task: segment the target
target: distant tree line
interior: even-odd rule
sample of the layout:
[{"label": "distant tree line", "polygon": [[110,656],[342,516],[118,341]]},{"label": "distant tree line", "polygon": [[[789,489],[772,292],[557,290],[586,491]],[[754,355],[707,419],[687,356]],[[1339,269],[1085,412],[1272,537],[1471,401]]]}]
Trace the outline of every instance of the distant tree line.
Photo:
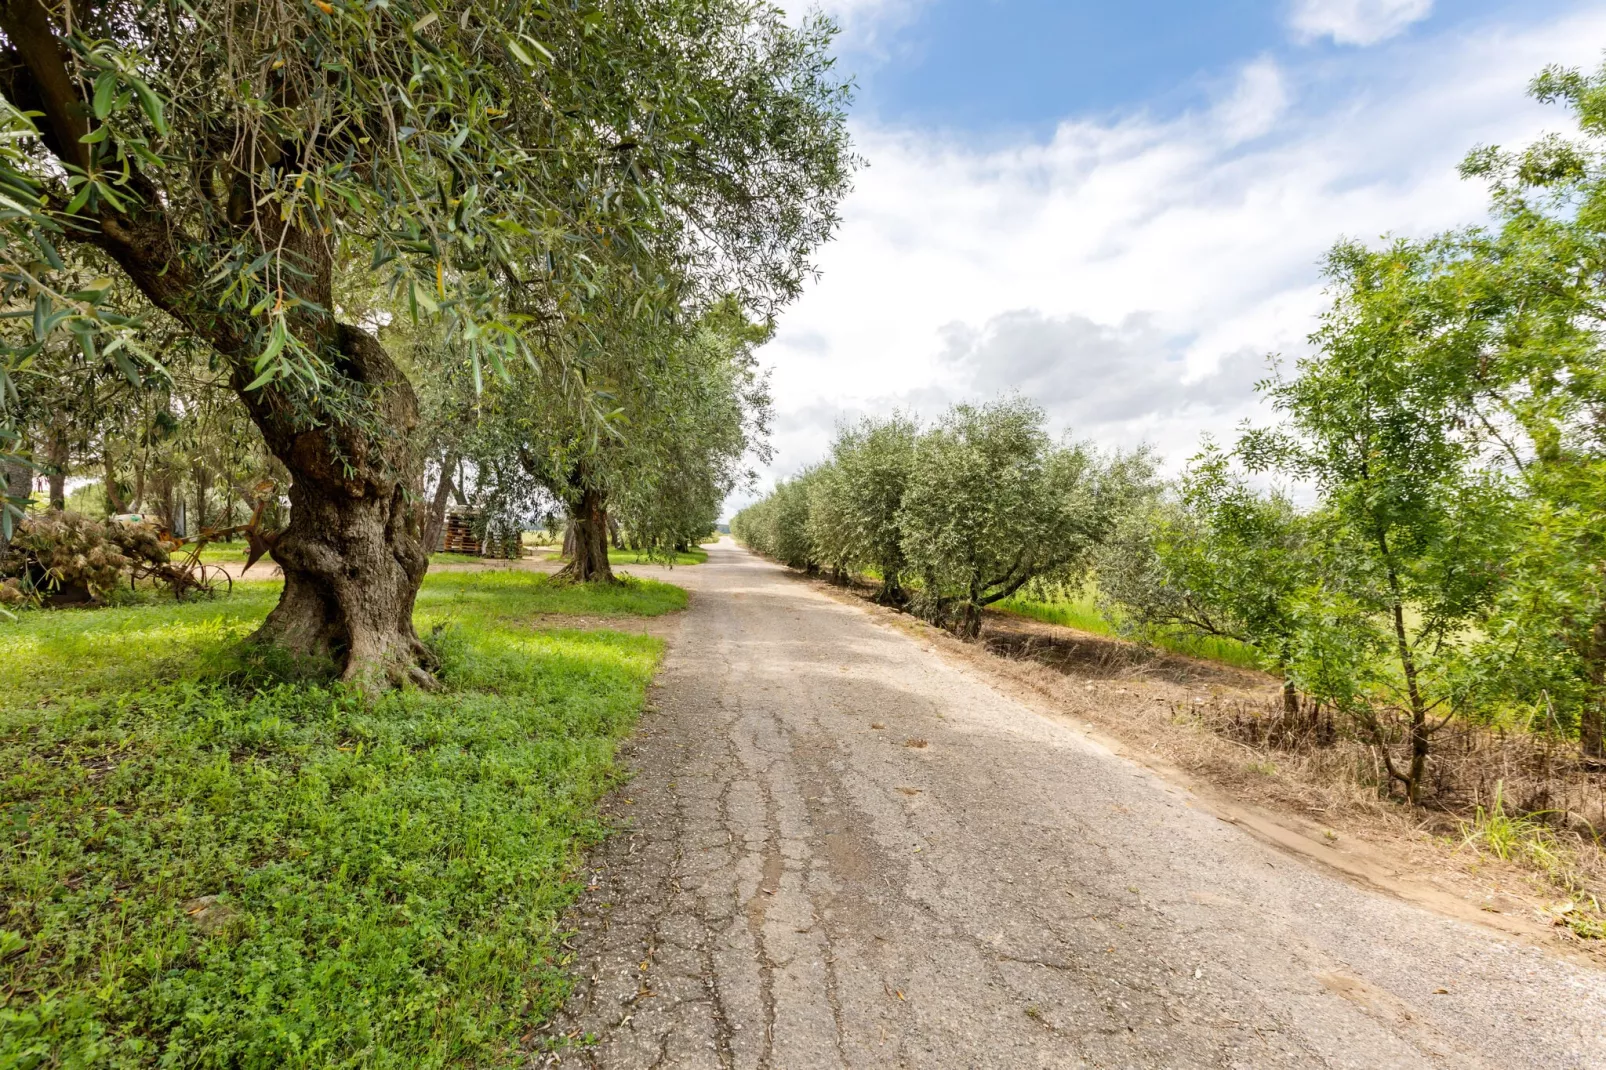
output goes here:
[{"label": "distant tree line", "polygon": [[1086,576],[1094,550],[1106,540],[1122,513],[1152,493],[1152,464],[1147,452],[1101,454],[1085,443],[1056,442],[1047,431],[1044,411],[1023,399],[1009,398],[981,406],[957,405],[929,428],[905,416],[866,420],[839,435],[828,460],[779,485],[771,495],[735,515],[731,532],[744,543],[799,569],[827,570],[839,577],[869,569],[881,577],[879,600],[908,607],[923,617],[971,638],[979,633],[984,609],[1029,585],[1072,584]]}]

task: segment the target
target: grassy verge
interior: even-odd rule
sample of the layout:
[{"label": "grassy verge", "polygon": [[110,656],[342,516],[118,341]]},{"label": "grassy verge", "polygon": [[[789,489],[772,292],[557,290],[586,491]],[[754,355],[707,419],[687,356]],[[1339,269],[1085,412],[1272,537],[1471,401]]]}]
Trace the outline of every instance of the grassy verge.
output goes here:
[{"label": "grassy verge", "polygon": [[674,553],[672,561],[666,560],[667,554],[655,557],[644,552],[614,549],[609,549],[609,561],[611,565],[656,564],[692,565],[706,563],[708,555],[706,551],[700,548]]},{"label": "grassy verge", "polygon": [[0,628],[0,819],[7,823],[0,866],[0,1066],[64,1065],[246,1067],[513,1065],[517,1038],[562,998],[555,925],[574,890],[567,878],[582,846],[600,833],[593,804],[613,780],[613,749],[638,712],[661,649],[655,638],[604,631],[535,630],[528,621],[540,613],[662,613],[685,603],[679,589],[643,581],[599,592],[559,585],[536,573],[493,572],[430,576],[419,600],[419,626],[439,650],[444,691],[396,693],[373,703],[325,686],[277,682],[237,660],[235,644],[273,604],[277,583],[238,584],[235,598],[191,604],[155,603],[91,612],[33,613]]},{"label": "grassy verge", "polygon": [[[1106,617],[1097,605],[1096,596],[1092,591],[1085,590],[1076,596],[1047,601],[1041,601],[1016,597],[1002,600],[994,608],[1028,617],[1050,624],[1068,627],[1099,635],[1120,636],[1119,628]],[[1153,637],[1153,645],[1172,653],[1211,660],[1247,669],[1260,668],[1259,663],[1252,649],[1237,641],[1178,633]]]},{"label": "grassy verge", "polygon": [[[668,555],[655,555],[645,552],[610,548],[608,553],[609,565],[695,565],[705,563],[707,559],[707,552],[699,548],[695,548],[689,551],[676,552],[671,561]],[[562,554],[557,552],[547,554],[548,560],[563,560]]]}]

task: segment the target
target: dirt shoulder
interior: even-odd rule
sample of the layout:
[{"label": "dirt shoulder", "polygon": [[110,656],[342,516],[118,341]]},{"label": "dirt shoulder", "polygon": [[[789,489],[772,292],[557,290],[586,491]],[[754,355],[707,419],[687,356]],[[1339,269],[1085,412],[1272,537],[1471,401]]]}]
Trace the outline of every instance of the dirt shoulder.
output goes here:
[{"label": "dirt shoulder", "polygon": [[1355,783],[1355,753],[1316,746],[1249,745],[1222,733],[1241,723],[1243,737],[1256,738],[1255,722],[1279,699],[1278,680],[1261,673],[1139,647],[1134,644],[1005,613],[989,613],[980,641],[970,644],[907,614],[871,603],[868,588],[845,588],[819,579],[797,578],[833,598],[863,608],[882,624],[917,638],[948,660],[983,674],[999,689],[1045,715],[1066,721],[1112,751],[1190,790],[1208,811],[1281,850],[1312,860],[1355,883],[1507,935],[1577,961],[1606,964],[1606,941],[1580,938],[1565,924],[1568,908],[1577,909],[1576,897],[1531,868],[1501,860],[1465,844],[1464,818],[1444,810],[1414,810]]}]

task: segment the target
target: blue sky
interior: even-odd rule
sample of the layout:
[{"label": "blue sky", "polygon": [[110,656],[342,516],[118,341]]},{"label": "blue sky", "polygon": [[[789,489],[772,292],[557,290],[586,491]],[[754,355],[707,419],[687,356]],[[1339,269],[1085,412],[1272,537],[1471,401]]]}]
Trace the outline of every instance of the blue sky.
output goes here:
[{"label": "blue sky", "polygon": [[1569,125],[1566,114],[1528,99],[1526,84],[1547,63],[1597,66],[1606,52],[1606,0],[1139,0],[1063,3],[1028,0],[820,0],[843,27],[838,53],[861,87],[849,124],[867,165],[842,207],[842,229],[816,258],[822,275],[783,316],[764,354],[776,395],[775,454],[759,489],[819,459],[839,424],[897,408],[930,418],[950,404],[1016,390],[1040,402],[1057,429],[1111,446],[1153,445],[1175,470],[1207,435],[1229,442],[1242,422],[1270,419],[1252,389],[1273,358],[1300,355],[1324,303],[1318,262],[1337,239],[1423,236],[1484,219],[1486,191],[1457,177],[1456,163],[1478,143],[1518,144]]},{"label": "blue sky", "polygon": [[[849,41],[843,60],[859,75],[859,109],[885,122],[945,128],[991,140],[1024,130],[1041,134],[1070,115],[1094,116],[1141,109],[1163,116],[1207,103],[1243,62],[1268,55],[1290,64],[1332,67],[1331,60],[1354,56],[1356,45],[1292,31],[1294,6],[1285,0],[1109,0],[1102,2],[1055,2],[1051,0],[936,0],[915,7],[871,41]],[[1429,37],[1559,5],[1502,0],[1442,0],[1392,38]],[[1412,4],[1374,5],[1386,14],[1392,8],[1410,15]]]}]

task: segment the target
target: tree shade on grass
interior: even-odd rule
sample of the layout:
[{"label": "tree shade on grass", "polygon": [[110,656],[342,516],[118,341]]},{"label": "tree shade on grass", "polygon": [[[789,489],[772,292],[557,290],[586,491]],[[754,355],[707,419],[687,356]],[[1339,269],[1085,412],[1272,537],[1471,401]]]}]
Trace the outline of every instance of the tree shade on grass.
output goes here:
[{"label": "tree shade on grass", "polygon": [[639,711],[662,645],[649,636],[529,628],[536,613],[660,613],[685,604],[679,589],[642,580],[597,592],[554,584],[544,575],[503,571],[428,577],[417,621],[440,657],[442,692],[400,691],[369,701],[350,690],[272,680],[237,660],[237,643],[274,604],[278,584],[241,584],[238,597],[217,603],[144,605],[92,613],[31,614],[0,632],[0,763],[7,834],[0,852],[0,1065],[375,1066],[512,1065],[518,1037],[562,998],[555,925],[574,888],[568,878],[581,847],[602,833],[593,804],[613,779],[613,748]]}]

